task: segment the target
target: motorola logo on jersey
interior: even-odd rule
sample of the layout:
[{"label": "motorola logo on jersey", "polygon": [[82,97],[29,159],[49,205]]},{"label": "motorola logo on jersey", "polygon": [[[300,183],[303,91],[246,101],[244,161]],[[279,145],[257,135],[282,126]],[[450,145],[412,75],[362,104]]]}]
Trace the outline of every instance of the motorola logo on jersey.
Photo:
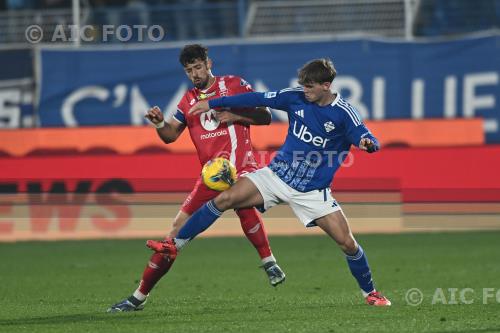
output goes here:
[{"label": "motorola logo on jersey", "polygon": [[309,131],[308,127],[302,124],[301,124],[299,129],[297,131],[297,123],[298,122],[294,121],[293,128],[293,134],[302,141],[307,143],[311,143],[315,146],[325,148],[326,144],[329,140],[329,139],[321,137],[322,136],[313,136],[313,134]]},{"label": "motorola logo on jersey", "polygon": [[217,132],[213,132],[201,135],[200,138],[202,140],[208,139],[225,135],[229,134],[228,133],[225,129],[222,130]]},{"label": "motorola logo on jersey", "polygon": [[212,109],[208,111],[200,114],[200,121],[203,128],[208,131],[212,131],[216,129],[217,129],[220,124],[220,122],[216,117],[216,111]]}]

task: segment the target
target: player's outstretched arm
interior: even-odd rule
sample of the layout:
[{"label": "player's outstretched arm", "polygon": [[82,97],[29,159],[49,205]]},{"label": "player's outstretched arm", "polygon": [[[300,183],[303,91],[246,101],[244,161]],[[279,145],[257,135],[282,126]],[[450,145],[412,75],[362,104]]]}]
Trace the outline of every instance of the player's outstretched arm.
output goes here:
[{"label": "player's outstretched arm", "polygon": [[287,98],[281,98],[282,94],[277,92],[269,92],[265,93],[255,92],[245,93],[231,96],[227,96],[201,101],[190,108],[189,113],[195,115],[196,115],[209,110],[211,108],[215,109],[216,108],[227,107],[231,108],[246,107],[250,108],[261,107],[270,107],[276,109],[286,110],[287,104]]},{"label": "player's outstretched arm", "polygon": [[207,111],[210,109],[209,104],[207,100],[203,100],[196,103],[196,104],[191,107],[188,113],[190,114],[197,115]]},{"label": "player's outstretched arm", "polygon": [[180,135],[184,129],[185,125],[174,120],[167,122],[166,123],[162,112],[158,106],[155,106],[149,109],[145,117],[147,119],[156,127],[159,137],[167,144],[174,142]]},{"label": "player's outstretched arm", "polygon": [[217,112],[216,116],[218,120],[224,123],[232,122],[233,123],[240,123],[246,125],[268,125],[271,123],[272,119],[271,113],[269,109],[264,107],[259,107],[252,110],[244,109],[229,109],[231,110]]}]

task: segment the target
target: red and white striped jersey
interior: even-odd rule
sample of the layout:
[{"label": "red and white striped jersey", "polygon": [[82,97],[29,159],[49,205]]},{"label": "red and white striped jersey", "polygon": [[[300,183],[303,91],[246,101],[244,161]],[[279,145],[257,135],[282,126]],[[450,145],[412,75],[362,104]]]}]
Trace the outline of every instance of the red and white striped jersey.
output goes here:
[{"label": "red and white striped jersey", "polygon": [[[193,88],[187,91],[179,103],[175,114],[174,119],[186,125],[189,131],[192,140],[196,148],[201,165],[203,165],[209,160],[216,157],[224,157],[230,160],[236,167],[239,173],[254,170],[257,166],[253,153],[250,135],[250,127],[246,125],[229,123],[222,123],[216,119],[215,114],[216,111],[212,109],[199,115],[192,115],[188,114],[189,109],[197,102],[201,100],[234,95],[254,91],[246,81],[239,77],[235,76],[216,76],[213,84],[208,88],[204,90]],[[246,109],[245,112],[251,112],[255,109]]]}]

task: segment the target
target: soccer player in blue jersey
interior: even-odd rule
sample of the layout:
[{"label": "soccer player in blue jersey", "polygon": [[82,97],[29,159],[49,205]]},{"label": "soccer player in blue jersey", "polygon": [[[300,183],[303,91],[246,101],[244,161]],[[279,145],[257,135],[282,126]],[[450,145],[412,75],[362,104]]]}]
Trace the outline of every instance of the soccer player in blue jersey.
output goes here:
[{"label": "soccer player in blue jersey", "polygon": [[365,253],[353,236],[346,218],[340,206],[332,196],[330,187],[335,173],[345,158],[352,144],[369,153],[379,151],[379,143],[363,123],[355,108],[342,98],[339,93],[331,91],[331,84],[337,72],[329,59],[316,59],[305,64],[299,71],[299,82],[303,88],[289,88],[274,92],[259,93],[255,92],[198,102],[191,108],[190,113],[197,114],[213,109],[228,107],[251,107],[266,106],[288,112],[289,128],[285,142],[269,166],[250,173],[239,179],[234,186],[207,203],[193,214],[174,239],[166,239],[162,241],[148,241],[148,246],[157,252],[175,257],[180,249],[198,234],[207,228],[228,209],[251,207],[261,207],[264,211],[283,202],[288,203],[300,221],[307,227],[318,226],[337,243],[346,256],[347,262],[352,274],[357,281],[367,304],[377,306],[388,306],[392,303],[375,288]]}]

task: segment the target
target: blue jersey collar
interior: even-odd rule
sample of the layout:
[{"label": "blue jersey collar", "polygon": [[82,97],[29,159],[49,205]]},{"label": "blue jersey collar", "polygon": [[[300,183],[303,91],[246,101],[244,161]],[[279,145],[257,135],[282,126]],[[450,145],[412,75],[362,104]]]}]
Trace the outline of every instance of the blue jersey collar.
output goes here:
[{"label": "blue jersey collar", "polygon": [[336,94],[336,98],[334,100],[331,104],[331,106],[335,106],[340,99],[341,97],[338,91],[333,91],[334,94]]}]

